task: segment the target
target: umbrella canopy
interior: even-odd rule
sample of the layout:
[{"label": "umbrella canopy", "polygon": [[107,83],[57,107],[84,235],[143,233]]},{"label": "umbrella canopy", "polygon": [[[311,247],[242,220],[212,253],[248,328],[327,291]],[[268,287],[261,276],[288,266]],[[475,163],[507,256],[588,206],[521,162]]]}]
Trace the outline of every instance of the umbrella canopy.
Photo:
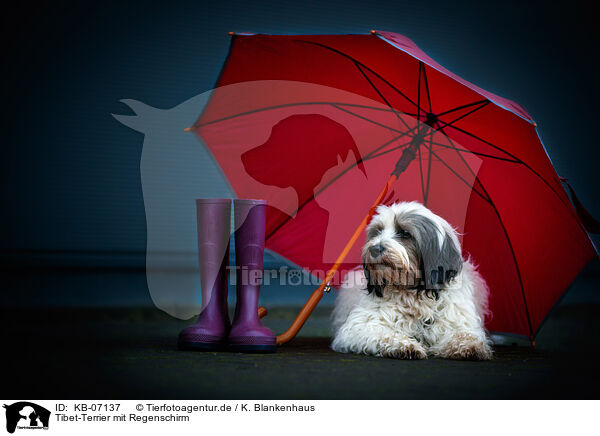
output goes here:
[{"label": "umbrella canopy", "polygon": [[[212,97],[193,128],[207,145],[239,198],[265,197],[270,205],[267,218],[266,247],[319,276],[331,266],[395,168],[398,176],[383,203],[418,200],[450,222],[461,234],[465,258],[470,255],[491,287],[490,308],[493,314],[485,326],[492,331],[518,334],[533,337],[548,313],[580,270],[596,253],[537,134],[535,122],[520,105],[483,90],[458,77],[437,64],[408,39],[395,33],[374,31],[366,35],[233,35],[229,54]],[[363,234],[348,254],[344,271],[359,264]]]}]

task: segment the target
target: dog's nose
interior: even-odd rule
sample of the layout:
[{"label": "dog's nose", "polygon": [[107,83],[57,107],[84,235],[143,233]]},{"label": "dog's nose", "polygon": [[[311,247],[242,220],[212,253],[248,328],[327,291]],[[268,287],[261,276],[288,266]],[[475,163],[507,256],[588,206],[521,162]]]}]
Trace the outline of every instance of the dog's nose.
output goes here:
[{"label": "dog's nose", "polygon": [[384,247],[380,244],[372,246],[369,249],[369,251],[372,257],[379,257],[380,254],[384,251]]}]

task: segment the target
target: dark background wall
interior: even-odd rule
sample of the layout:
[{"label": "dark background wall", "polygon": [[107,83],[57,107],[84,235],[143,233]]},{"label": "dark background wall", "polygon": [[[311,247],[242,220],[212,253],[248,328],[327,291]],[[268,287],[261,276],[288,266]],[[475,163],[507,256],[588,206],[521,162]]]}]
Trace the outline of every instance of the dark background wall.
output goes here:
[{"label": "dark background wall", "polygon": [[2,135],[0,155],[0,227],[2,231],[0,250],[4,263],[84,263],[109,266],[143,266],[146,230],[139,172],[142,135],[118,123],[110,113],[128,113],[119,100],[129,97],[159,108],[169,108],[212,88],[230,43],[227,31],[247,31],[257,33],[365,33],[373,28],[405,34],[441,64],[475,84],[522,104],[538,123],[539,132],[560,175],[568,178],[592,214],[600,216],[598,182],[597,103],[600,92],[597,67],[599,57],[596,18],[589,2],[516,2],[290,1],[271,2],[230,0],[221,2],[158,2],[154,3],[100,2],[94,5],[55,3],[25,6],[2,14]]}]

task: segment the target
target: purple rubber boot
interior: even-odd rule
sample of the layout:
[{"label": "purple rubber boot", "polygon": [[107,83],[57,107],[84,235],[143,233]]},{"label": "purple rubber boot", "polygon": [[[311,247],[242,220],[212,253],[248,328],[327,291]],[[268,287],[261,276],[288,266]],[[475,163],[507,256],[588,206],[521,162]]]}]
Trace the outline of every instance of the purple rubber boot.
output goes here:
[{"label": "purple rubber boot", "polygon": [[237,301],[233,324],[229,336],[229,343],[231,351],[252,352],[276,352],[276,335],[261,323],[258,316],[258,304],[263,268],[263,262],[265,235],[266,207],[266,201],[260,200],[234,199],[235,235],[235,249],[237,272]]},{"label": "purple rubber boot", "polygon": [[230,226],[231,214],[231,199],[196,199],[199,259],[202,299],[202,310],[196,322],[179,333],[178,348],[210,351],[225,348],[231,324],[228,313],[227,296],[228,292],[227,267],[229,259]]}]

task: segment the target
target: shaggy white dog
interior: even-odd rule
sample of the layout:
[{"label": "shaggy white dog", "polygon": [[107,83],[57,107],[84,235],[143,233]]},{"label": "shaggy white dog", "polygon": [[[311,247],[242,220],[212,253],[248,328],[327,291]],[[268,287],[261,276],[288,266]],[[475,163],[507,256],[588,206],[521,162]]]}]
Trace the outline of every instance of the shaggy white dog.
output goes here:
[{"label": "shaggy white dog", "polygon": [[331,346],[334,351],[407,359],[421,359],[433,356],[445,358],[481,360],[492,358],[492,349],[484,328],[484,318],[487,313],[488,289],[484,280],[470,261],[462,258],[460,245],[455,231],[445,220],[417,202],[403,202],[389,206],[380,206],[367,228],[367,240],[363,250],[363,270],[350,271],[341,287],[333,311],[333,341]]}]

